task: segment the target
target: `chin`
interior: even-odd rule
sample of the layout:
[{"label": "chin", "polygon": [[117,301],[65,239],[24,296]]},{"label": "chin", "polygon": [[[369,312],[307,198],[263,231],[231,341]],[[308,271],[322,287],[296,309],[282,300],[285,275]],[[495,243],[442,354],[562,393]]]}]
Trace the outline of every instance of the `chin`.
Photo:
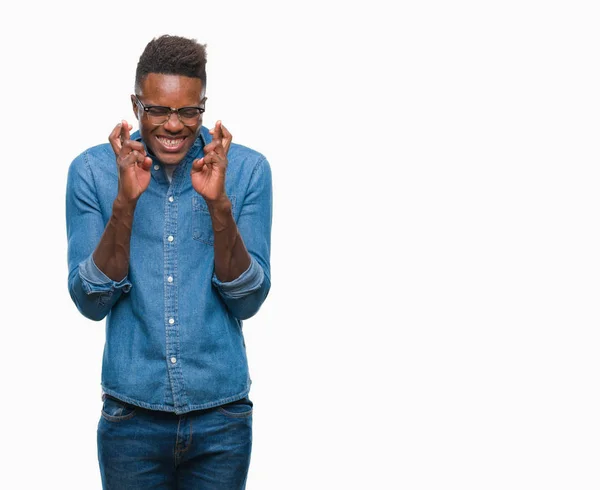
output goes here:
[{"label": "chin", "polygon": [[171,153],[163,154],[165,153],[159,153],[157,156],[160,162],[166,165],[173,165],[178,164],[184,159],[187,152],[178,153],[177,154]]}]

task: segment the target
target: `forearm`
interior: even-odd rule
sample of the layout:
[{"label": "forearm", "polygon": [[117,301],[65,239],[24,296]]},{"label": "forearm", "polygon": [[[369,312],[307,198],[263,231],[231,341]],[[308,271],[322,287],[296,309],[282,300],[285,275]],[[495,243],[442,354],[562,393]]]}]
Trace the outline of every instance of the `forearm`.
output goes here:
[{"label": "forearm", "polygon": [[214,235],[214,252],[215,274],[219,281],[225,282],[229,282],[239,277],[249,268],[251,261],[250,256],[245,246],[234,219],[233,219],[231,202],[226,198],[217,202],[207,203],[211,217]]},{"label": "forearm", "polygon": [[135,208],[137,201],[128,201],[122,200],[117,197],[113,204],[112,214],[101,238],[93,254],[93,259],[98,269],[113,281],[119,281],[127,276],[129,267],[130,249],[130,242]]}]

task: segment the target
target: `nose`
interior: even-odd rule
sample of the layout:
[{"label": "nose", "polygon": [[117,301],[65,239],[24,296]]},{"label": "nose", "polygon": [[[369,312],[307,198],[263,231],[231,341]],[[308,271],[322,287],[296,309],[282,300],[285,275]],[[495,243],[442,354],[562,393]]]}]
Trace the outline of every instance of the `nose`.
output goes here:
[{"label": "nose", "polygon": [[171,132],[177,132],[182,130],[184,126],[180,119],[178,114],[176,111],[172,111],[169,115],[168,119],[164,124],[165,129]]}]

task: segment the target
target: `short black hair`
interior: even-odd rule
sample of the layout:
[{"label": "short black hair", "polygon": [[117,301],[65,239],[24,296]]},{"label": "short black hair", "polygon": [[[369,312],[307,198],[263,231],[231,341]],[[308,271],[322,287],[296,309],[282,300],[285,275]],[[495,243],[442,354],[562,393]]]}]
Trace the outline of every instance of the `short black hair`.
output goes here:
[{"label": "short black hair", "polygon": [[178,36],[164,35],[149,41],[139,59],[137,66],[135,80],[135,88],[136,94],[141,88],[141,84],[149,73],[178,75],[202,79],[203,91],[206,86],[206,45],[199,44],[196,40]]}]

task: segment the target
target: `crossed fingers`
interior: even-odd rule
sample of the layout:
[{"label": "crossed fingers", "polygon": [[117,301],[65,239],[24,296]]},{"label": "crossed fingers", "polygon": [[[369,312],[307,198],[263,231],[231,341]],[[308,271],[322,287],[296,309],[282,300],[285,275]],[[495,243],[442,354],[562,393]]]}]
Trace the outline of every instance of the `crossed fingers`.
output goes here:
[{"label": "crossed fingers", "polygon": [[114,152],[119,166],[129,166],[135,164],[143,164],[146,158],[146,151],[142,143],[138,141],[130,140],[130,134],[131,126],[125,121],[123,121],[116,125],[109,135],[109,141]]},{"label": "crossed fingers", "polygon": [[215,128],[209,131],[213,137],[211,142],[204,149],[206,155],[212,152],[216,153],[220,157],[224,157],[227,155],[232,139],[232,135],[222,123],[220,120],[215,123]]}]

